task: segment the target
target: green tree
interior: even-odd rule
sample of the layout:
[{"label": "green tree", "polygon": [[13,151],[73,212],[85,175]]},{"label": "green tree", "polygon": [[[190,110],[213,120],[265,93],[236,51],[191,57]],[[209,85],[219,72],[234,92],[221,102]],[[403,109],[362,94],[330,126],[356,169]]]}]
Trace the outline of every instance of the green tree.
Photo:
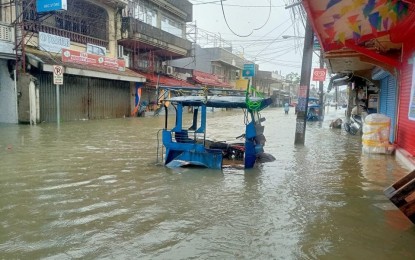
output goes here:
[{"label": "green tree", "polygon": [[295,85],[299,84],[300,80],[300,75],[297,73],[292,72],[288,74],[287,74],[285,78],[287,82],[288,81],[293,82],[291,83]]}]

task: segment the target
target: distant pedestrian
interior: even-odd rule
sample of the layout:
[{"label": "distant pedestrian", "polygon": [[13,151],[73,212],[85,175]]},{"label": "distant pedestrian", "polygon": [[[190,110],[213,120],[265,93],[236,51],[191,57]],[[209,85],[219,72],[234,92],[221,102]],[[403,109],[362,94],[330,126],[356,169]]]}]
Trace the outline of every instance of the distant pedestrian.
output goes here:
[{"label": "distant pedestrian", "polygon": [[286,103],[285,102],[284,107],[285,114],[288,114],[289,110],[289,105],[290,104]]}]

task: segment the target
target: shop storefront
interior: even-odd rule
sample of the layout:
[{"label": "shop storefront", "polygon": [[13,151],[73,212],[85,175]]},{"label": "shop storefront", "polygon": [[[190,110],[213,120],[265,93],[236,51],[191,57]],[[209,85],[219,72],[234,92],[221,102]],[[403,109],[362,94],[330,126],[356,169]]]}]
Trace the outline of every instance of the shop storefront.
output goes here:
[{"label": "shop storefront", "polygon": [[[80,64],[62,61],[62,60],[54,60],[43,54],[38,52],[36,53],[28,53],[28,64],[30,64],[30,69],[27,74],[31,78],[28,80],[29,92],[23,94],[25,87],[21,86],[22,97],[26,94],[29,96],[36,95],[33,98],[29,97],[29,102],[23,97],[19,103],[19,122],[23,123],[28,122],[33,122],[35,117],[37,122],[57,122],[57,88],[53,81],[53,67],[56,63],[64,67],[63,84],[59,86],[60,121],[85,120],[126,117],[130,115],[134,105],[133,95],[135,82],[144,82],[145,78],[141,75],[125,68],[118,70],[104,66],[99,67],[88,64]],[[36,116],[31,116],[32,112],[37,111]],[[36,90],[30,92],[31,86]],[[30,110],[30,114],[25,112]]]}]

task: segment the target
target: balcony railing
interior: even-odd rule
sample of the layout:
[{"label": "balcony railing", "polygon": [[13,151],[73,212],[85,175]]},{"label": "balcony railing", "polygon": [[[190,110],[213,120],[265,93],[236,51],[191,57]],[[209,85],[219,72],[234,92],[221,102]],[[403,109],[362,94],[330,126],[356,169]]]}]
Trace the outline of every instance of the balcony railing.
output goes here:
[{"label": "balcony railing", "polygon": [[164,46],[173,45],[180,48],[187,50],[185,51],[190,51],[192,47],[192,43],[188,40],[181,38],[157,28],[140,21],[134,18],[130,17],[123,17],[122,24],[122,32],[128,32],[128,38],[131,39],[140,40],[140,39],[148,41],[149,40],[157,41],[159,46]]},{"label": "balcony railing", "polygon": [[85,35],[70,31],[65,30],[50,26],[44,25],[40,25],[32,23],[26,23],[24,27],[25,30],[35,32],[43,32],[68,38],[72,41],[75,42],[83,44],[87,44],[88,43],[97,45],[102,46],[108,48],[108,40],[106,40],[100,39]]}]

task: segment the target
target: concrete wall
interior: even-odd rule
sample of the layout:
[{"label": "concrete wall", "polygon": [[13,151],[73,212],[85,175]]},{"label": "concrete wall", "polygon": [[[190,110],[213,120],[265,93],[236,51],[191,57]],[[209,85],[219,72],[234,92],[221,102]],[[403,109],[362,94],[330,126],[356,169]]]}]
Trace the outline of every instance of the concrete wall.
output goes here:
[{"label": "concrete wall", "polygon": [[32,80],[33,77],[29,74],[25,74],[21,73],[18,77],[17,86],[17,90],[19,94],[18,103],[18,122],[21,123],[30,123],[30,104],[29,89],[29,85]]},{"label": "concrete wall", "polygon": [[10,76],[7,65],[7,60],[3,59],[0,59],[0,123],[17,123],[16,99],[15,88],[13,79]]},{"label": "concrete wall", "polygon": [[194,59],[193,57],[178,59],[170,61],[170,65],[176,67],[189,69],[193,69],[204,72],[208,73],[212,73],[212,69],[211,62],[214,58],[214,54],[209,51],[209,50],[201,48],[199,45],[196,45],[195,50],[195,55]]}]

